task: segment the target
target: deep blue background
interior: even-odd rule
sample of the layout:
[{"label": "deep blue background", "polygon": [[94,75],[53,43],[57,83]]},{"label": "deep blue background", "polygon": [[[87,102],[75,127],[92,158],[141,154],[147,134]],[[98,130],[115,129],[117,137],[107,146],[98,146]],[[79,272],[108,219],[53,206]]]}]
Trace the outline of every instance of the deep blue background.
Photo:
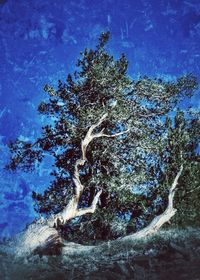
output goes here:
[{"label": "deep blue background", "polygon": [[[109,51],[117,57],[124,51],[129,61],[129,74],[135,78],[145,74],[154,77],[161,77],[168,80],[192,71],[199,78],[200,60],[200,0],[194,0],[102,0],[17,0],[0,0],[0,162],[1,166],[0,173],[0,207],[1,211],[0,228],[0,236],[10,236],[22,229],[29,222],[35,217],[31,196],[31,190],[42,191],[48,184],[50,179],[48,165],[44,164],[32,174],[24,174],[19,171],[14,174],[10,174],[3,169],[9,155],[6,144],[10,139],[14,139],[18,136],[27,137],[32,140],[40,133],[40,127],[46,122],[36,113],[37,105],[45,96],[43,89],[44,84],[49,83],[56,86],[58,79],[65,79],[68,73],[73,71],[79,52],[86,47],[94,47],[102,31],[111,30],[111,40],[109,44]],[[197,94],[192,100],[190,105],[200,107],[199,95]]]}]

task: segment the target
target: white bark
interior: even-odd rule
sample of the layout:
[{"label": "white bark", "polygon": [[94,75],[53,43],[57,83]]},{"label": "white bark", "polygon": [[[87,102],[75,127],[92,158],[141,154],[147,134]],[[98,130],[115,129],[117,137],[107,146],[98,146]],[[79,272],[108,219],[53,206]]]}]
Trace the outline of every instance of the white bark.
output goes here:
[{"label": "white bark", "polygon": [[76,161],[75,166],[74,176],[73,179],[75,186],[75,193],[67,205],[63,210],[63,211],[58,214],[54,216],[54,218],[49,221],[49,225],[56,224],[56,220],[58,219],[63,223],[64,223],[69,220],[78,216],[81,216],[90,213],[94,213],[100,196],[103,190],[99,190],[95,196],[91,205],[92,206],[90,206],[86,208],[78,209],[78,204],[79,202],[84,189],[84,187],[82,184],[80,179],[79,168],[84,165],[87,160],[87,150],[90,143],[96,138],[103,137],[107,137],[112,138],[117,137],[128,132],[129,130],[124,131],[114,134],[109,135],[104,133],[104,129],[103,128],[100,132],[94,133],[94,130],[100,126],[107,117],[108,113],[105,113],[100,119],[99,121],[91,126],[86,134],[85,138],[83,139],[81,143],[82,157]]},{"label": "white bark", "polygon": [[168,205],[165,211],[160,215],[154,218],[150,224],[148,226],[141,230],[135,233],[128,236],[121,238],[124,240],[126,240],[131,239],[129,240],[146,237],[153,234],[159,230],[165,223],[170,221],[170,220],[175,214],[177,210],[173,207],[173,201],[175,193],[176,188],[178,183],[178,180],[181,175],[183,170],[183,166],[182,165],[174,180],[170,189],[169,190],[168,201]]}]

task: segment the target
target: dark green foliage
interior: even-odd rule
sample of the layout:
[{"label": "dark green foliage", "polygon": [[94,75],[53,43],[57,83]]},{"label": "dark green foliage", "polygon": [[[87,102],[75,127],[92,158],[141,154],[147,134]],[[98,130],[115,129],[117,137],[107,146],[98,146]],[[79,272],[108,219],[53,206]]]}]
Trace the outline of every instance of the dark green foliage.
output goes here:
[{"label": "dark green foliage", "polygon": [[[90,126],[100,119],[104,113],[108,113],[108,117],[99,129],[103,128],[106,135],[129,129],[129,133],[116,138],[98,138],[91,143],[87,151],[87,162],[81,170],[81,182],[85,187],[79,206],[86,206],[90,205],[98,187],[103,189],[98,209],[94,215],[80,218],[76,221],[72,221],[65,227],[65,232],[72,233],[82,232],[85,239],[97,239],[112,238],[137,229],[139,221],[142,221],[141,225],[147,223],[152,216],[161,212],[164,206],[158,202],[167,192],[168,186],[180,164],[180,160],[171,172],[169,161],[175,161],[174,156],[180,158],[183,154],[168,148],[170,139],[174,133],[169,120],[165,122],[168,113],[172,111],[185,96],[190,97],[197,88],[197,79],[190,74],[180,78],[173,82],[166,82],[159,79],[151,79],[145,76],[136,81],[132,80],[127,74],[128,61],[123,53],[117,61],[107,52],[105,48],[109,38],[109,33],[103,33],[95,50],[85,49],[77,63],[77,70],[73,75],[68,75],[65,83],[59,81],[57,90],[46,84],[44,88],[48,96],[48,101],[42,101],[38,108],[39,113],[49,117],[49,122],[43,129],[43,133],[34,144],[18,141],[10,146],[12,156],[9,168],[13,170],[18,166],[25,170],[33,167],[36,161],[40,162],[47,152],[56,160],[51,172],[55,179],[43,194],[32,193],[35,204],[35,209],[40,213],[44,214],[57,213],[62,210],[69,200],[74,190],[73,177],[75,161],[81,157],[81,141],[85,136]],[[186,145],[188,154],[192,147]]]},{"label": "dark green foliage", "polygon": [[200,162],[199,149],[200,129],[199,112],[188,112],[187,115],[180,111],[178,111],[173,123],[168,119],[166,125],[168,129],[168,136],[165,152],[164,162],[166,167],[162,180],[164,185],[169,184],[179,168],[181,161],[184,165],[184,169],[183,174],[180,179],[179,187],[177,191],[175,202],[175,206],[178,210],[177,214],[174,219],[174,223],[180,226],[200,226],[200,206],[199,202],[200,196]]}]

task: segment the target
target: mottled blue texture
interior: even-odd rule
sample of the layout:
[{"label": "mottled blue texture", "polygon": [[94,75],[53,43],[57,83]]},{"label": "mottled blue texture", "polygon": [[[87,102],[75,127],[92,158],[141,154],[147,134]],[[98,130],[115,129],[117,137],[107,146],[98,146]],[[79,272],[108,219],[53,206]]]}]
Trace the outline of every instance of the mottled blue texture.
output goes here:
[{"label": "mottled blue texture", "polygon": [[[40,133],[40,128],[44,123],[44,119],[37,115],[36,108],[40,100],[45,97],[42,86],[47,83],[56,85],[58,79],[65,79],[68,73],[73,71],[75,63],[80,51],[86,47],[94,46],[100,33],[107,30],[111,30],[111,41],[109,45],[110,52],[117,56],[124,51],[129,61],[129,74],[136,78],[141,75],[159,76],[168,79],[172,79],[188,72],[192,72],[199,77],[200,59],[200,4],[199,0],[118,0],[17,0],[0,0],[0,151],[0,184],[1,188],[0,197],[1,218],[0,223],[0,236],[10,236],[22,229],[29,222],[34,218],[34,214],[31,196],[31,190],[43,190],[51,179],[48,175],[50,171],[47,164],[43,164],[40,170],[36,170],[33,174],[24,174],[19,171],[14,174],[8,174],[3,168],[8,159],[8,151],[5,145],[9,140],[21,135],[33,140]],[[190,101],[192,106],[200,107],[199,94]]]}]

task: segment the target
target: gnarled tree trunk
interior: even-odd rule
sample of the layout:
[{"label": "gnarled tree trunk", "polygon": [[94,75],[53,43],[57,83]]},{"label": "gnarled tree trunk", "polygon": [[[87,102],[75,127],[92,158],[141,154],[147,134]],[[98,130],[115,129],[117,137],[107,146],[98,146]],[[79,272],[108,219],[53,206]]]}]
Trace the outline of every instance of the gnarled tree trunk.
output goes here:
[{"label": "gnarled tree trunk", "polygon": [[[108,114],[104,114],[97,123],[91,126],[81,144],[82,153],[82,157],[76,161],[73,180],[75,185],[75,192],[66,207],[59,213],[47,219],[41,219],[28,226],[28,228],[21,233],[17,235],[11,244],[15,249],[16,256],[21,256],[34,253],[45,254],[59,254],[61,251],[64,244],[56,228],[57,228],[58,223],[64,223],[76,217],[95,212],[99,198],[102,192],[103,191],[99,188],[90,206],[85,208],[77,208],[84,189],[80,179],[79,168],[84,165],[87,160],[87,150],[88,146],[95,138],[104,137],[116,137],[125,133],[128,133],[128,130],[116,134],[110,135],[105,134],[103,128],[99,133],[94,133],[94,130],[100,126],[106,118]],[[154,218],[152,222],[146,227],[140,231],[125,237],[121,238],[121,240],[129,239],[142,238],[151,235],[160,229],[163,224],[169,221],[176,211],[173,207],[173,200],[178,180],[182,172],[183,168],[182,165],[169,191],[168,201],[168,205],[165,211],[160,215]]]}]

